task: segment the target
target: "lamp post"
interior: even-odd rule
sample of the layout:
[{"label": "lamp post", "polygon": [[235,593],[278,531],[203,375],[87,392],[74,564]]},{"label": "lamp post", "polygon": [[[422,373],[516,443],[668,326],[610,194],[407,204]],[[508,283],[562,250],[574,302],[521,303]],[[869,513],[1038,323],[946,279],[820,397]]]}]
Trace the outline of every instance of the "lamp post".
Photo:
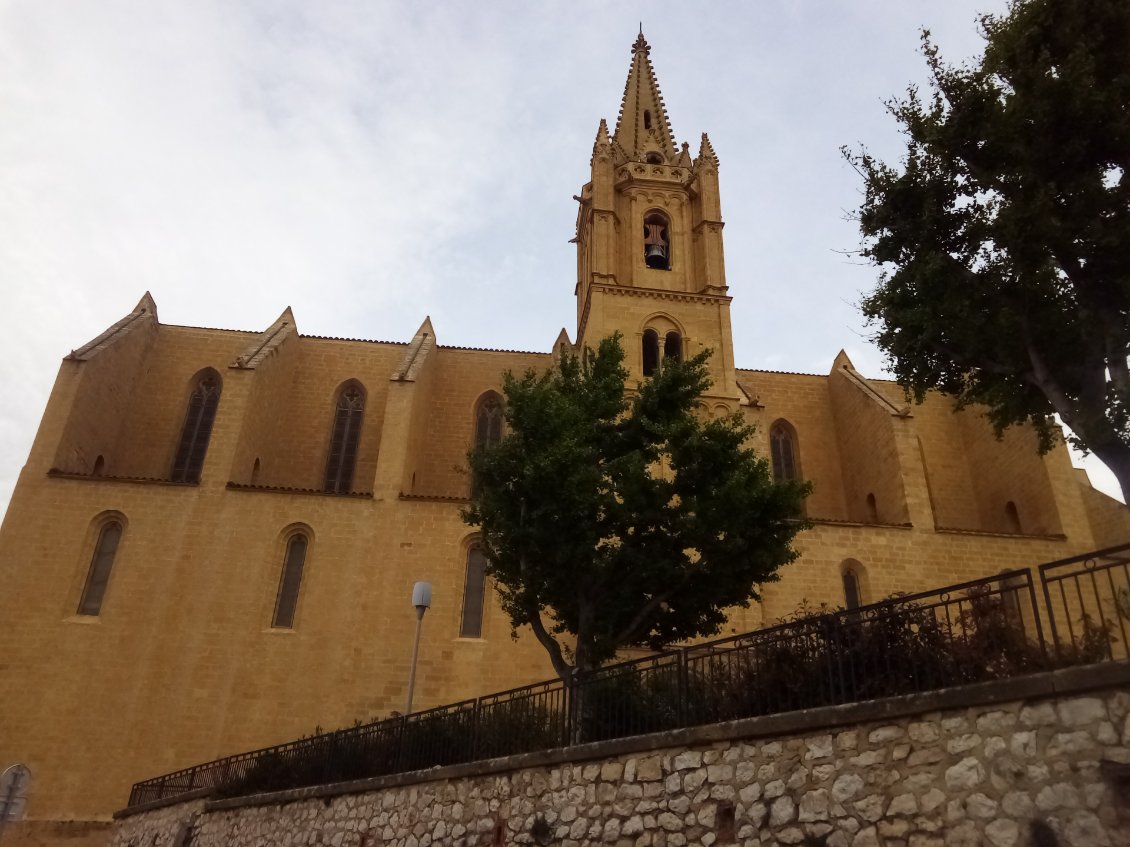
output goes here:
[{"label": "lamp post", "polygon": [[432,585],[427,582],[415,582],[412,594],[412,602],[416,611],[417,619],[409,680],[405,715],[411,715],[415,683],[422,623],[424,615],[431,604]]}]

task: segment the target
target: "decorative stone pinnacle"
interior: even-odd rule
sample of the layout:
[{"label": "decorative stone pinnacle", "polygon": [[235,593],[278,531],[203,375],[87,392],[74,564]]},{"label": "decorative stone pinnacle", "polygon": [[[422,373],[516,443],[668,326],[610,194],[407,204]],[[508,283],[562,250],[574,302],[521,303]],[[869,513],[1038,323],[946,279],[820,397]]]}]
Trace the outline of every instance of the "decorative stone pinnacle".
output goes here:
[{"label": "decorative stone pinnacle", "polygon": [[643,51],[646,55],[650,51],[650,47],[646,41],[642,32],[642,23],[639,34],[632,47],[632,54]]}]

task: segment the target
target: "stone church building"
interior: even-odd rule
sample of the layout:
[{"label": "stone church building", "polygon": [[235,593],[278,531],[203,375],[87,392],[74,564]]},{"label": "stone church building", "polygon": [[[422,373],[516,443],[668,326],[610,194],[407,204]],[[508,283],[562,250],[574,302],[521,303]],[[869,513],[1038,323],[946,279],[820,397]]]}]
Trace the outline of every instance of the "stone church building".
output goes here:
[{"label": "stone church building", "polygon": [[121,321],[65,357],[0,533],[0,704],[0,769],[21,762],[31,771],[24,822],[9,824],[11,843],[97,843],[110,812],[124,805],[132,782],[203,761],[403,709],[415,619],[409,600],[415,580],[434,584],[434,605],[425,619],[415,705],[424,708],[552,677],[548,659],[533,637],[512,635],[484,579],[474,535],[458,515],[468,495],[467,449],[502,435],[502,374],[551,367],[562,348],[582,349],[619,330],[634,379],[643,379],[666,359],[714,350],[705,415],[739,412],[757,426],[757,447],[778,473],[813,481],[806,511],[814,526],[797,540],[801,558],[765,589],[764,603],[734,613],[727,631],[750,630],[792,611],[802,599],[848,606],[1054,559],[1130,539],[1127,509],[1091,487],[1061,446],[1041,458],[1032,432],[1016,428],[997,441],[985,419],[936,395],[913,407],[895,383],[863,377],[843,353],[820,375],[741,368],[733,356],[730,297],[749,294],[725,278],[719,160],[704,133],[696,151],[675,141],[642,34],[635,44],[619,117],[612,132],[601,120],[591,155],[591,178],[580,191],[577,225],[577,326],[542,353],[443,346],[429,319],[405,342],[305,336],[289,308],[263,332],[163,325],[149,293]]}]

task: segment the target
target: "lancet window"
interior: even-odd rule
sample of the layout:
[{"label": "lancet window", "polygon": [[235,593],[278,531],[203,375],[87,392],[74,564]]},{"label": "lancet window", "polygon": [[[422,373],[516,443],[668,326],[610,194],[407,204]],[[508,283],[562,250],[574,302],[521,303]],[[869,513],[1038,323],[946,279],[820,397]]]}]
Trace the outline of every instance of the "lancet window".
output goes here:
[{"label": "lancet window", "polygon": [[272,626],[278,628],[293,628],[294,620],[309,541],[308,537],[303,532],[296,532],[288,538],[285,552],[283,566],[272,622]]},{"label": "lancet window", "polygon": [[365,393],[358,384],[349,382],[340,390],[335,407],[335,414],[325,474],[324,490],[331,493],[347,493],[351,491],[365,404]]},{"label": "lancet window", "polygon": [[501,398],[495,392],[487,392],[477,404],[475,421],[475,447],[487,447],[497,445],[502,440],[503,408]]},{"label": "lancet window", "polygon": [[481,548],[476,544],[468,549],[465,582],[459,637],[472,638],[479,638],[482,634],[483,613],[486,581],[485,568],[486,560]]},{"label": "lancet window", "polygon": [[771,459],[774,477],[779,480],[789,480],[798,478],[797,447],[795,433],[790,425],[782,420],[774,423],[770,430],[770,445]]},{"label": "lancet window", "polygon": [[206,371],[199,378],[190,396],[183,427],[170,479],[175,482],[198,483],[200,478],[220,397],[221,387],[219,376],[213,371]]},{"label": "lancet window", "polygon": [[87,577],[77,612],[80,615],[96,616],[100,614],[102,604],[123,530],[122,524],[118,521],[112,520],[107,522],[101,527],[89,567]]},{"label": "lancet window", "polygon": [[649,328],[644,331],[642,341],[643,369],[643,373],[645,377],[654,375],[658,368],[660,359],[660,354],[659,335],[657,331]]}]

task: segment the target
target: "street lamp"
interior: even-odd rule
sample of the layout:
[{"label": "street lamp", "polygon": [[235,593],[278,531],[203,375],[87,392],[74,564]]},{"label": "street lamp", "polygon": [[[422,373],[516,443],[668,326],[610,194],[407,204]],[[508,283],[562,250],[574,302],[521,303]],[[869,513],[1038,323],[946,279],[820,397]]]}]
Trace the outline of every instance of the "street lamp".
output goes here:
[{"label": "street lamp", "polygon": [[415,683],[421,631],[423,616],[431,604],[432,585],[427,582],[415,582],[412,594],[412,603],[416,611],[417,619],[412,657],[405,715],[411,715]]}]

